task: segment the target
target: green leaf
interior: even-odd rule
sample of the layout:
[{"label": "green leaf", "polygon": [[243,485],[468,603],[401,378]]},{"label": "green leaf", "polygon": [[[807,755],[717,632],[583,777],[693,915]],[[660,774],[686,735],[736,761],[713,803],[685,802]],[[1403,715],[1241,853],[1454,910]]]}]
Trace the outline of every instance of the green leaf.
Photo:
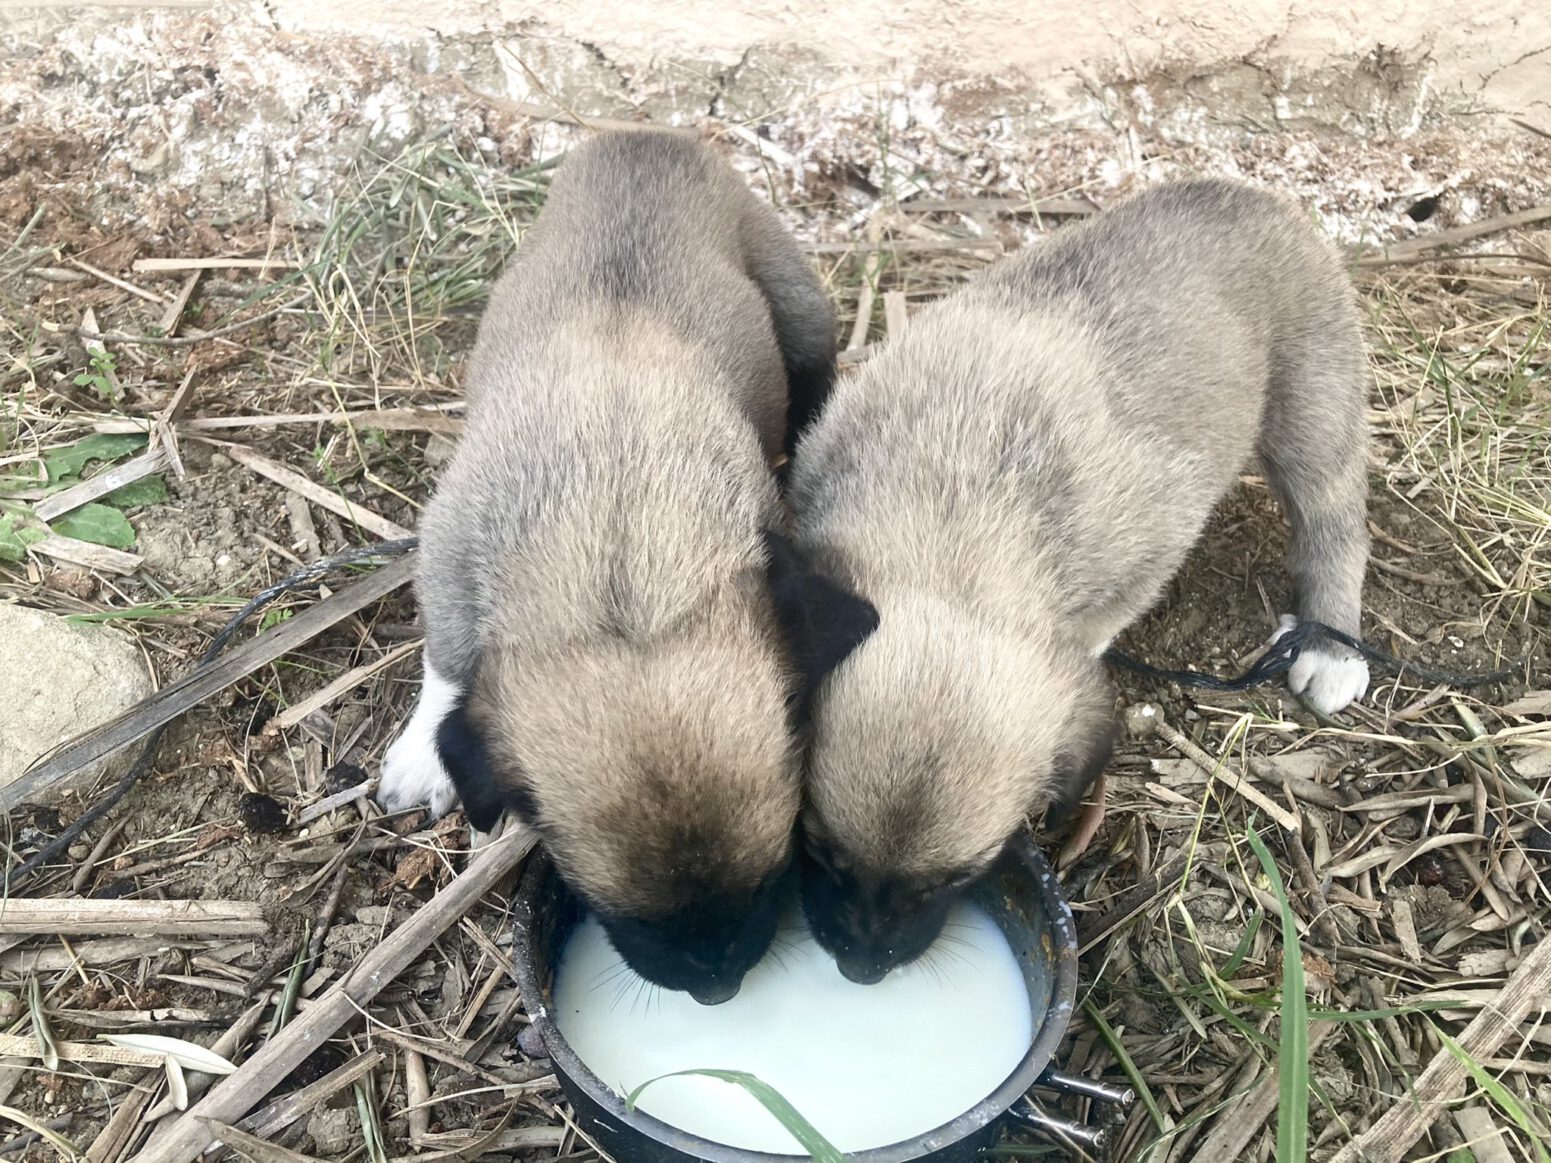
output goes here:
[{"label": "green leaf", "polygon": [[1247,956],[1264,920],[1264,912],[1257,908],[1235,949],[1227,961],[1218,972],[1218,977],[1224,981],[1231,981]]},{"label": "green leaf", "polygon": [[259,623],[258,629],[261,633],[280,623],[289,619],[293,616],[294,611],[289,608],[279,608],[266,611]]},{"label": "green leaf", "polygon": [[1277,1134],[1277,1158],[1280,1163],[1302,1163],[1307,1159],[1309,1082],[1309,1066],[1307,1002],[1301,949],[1293,911],[1275,861],[1256,831],[1250,827],[1247,838],[1270,883],[1271,889],[1280,906],[1283,946],[1279,1054],[1278,1058],[1279,1094]]},{"label": "green leaf", "polygon": [[163,503],[168,499],[168,490],[164,477],[159,474],[151,474],[129,483],[103,496],[104,503],[120,508],[125,508]]},{"label": "green leaf", "polygon": [[128,549],[134,545],[136,538],[135,530],[119,510],[100,503],[90,503],[58,518],[52,525],[52,530],[57,534],[117,549]]},{"label": "green leaf", "polygon": [[47,535],[46,531],[38,527],[24,524],[17,528],[17,515],[10,513],[0,515],[0,560],[11,562],[20,562],[25,558],[27,546],[40,540]]},{"label": "green leaf", "polygon": [[1537,1127],[1515,1094],[1488,1072],[1449,1034],[1435,1026],[1435,1031],[1446,1048],[1462,1065],[1497,1107],[1505,1113],[1532,1140],[1539,1163],[1551,1163],[1551,1153],[1546,1149],[1543,1128]]},{"label": "green leaf", "polygon": [[148,437],[142,433],[117,434],[99,433],[87,437],[73,445],[46,453],[44,457],[45,467],[50,481],[56,482],[68,477],[78,476],[89,462],[96,460],[111,462],[141,450],[148,444]]},{"label": "green leaf", "polygon": [[812,1158],[823,1163],[844,1163],[845,1156],[806,1120],[776,1089],[753,1074],[741,1071],[709,1069],[693,1069],[670,1073],[649,1080],[636,1087],[626,1098],[627,1110],[634,1111],[638,1098],[646,1088],[665,1078],[692,1075],[704,1076],[740,1086],[762,1104],[782,1125]]},{"label": "green leaf", "polygon": [[38,977],[33,975],[28,977],[28,1001],[34,1036],[40,1047],[40,1055],[44,1068],[51,1073],[59,1070],[60,1058],[45,1011]]},{"label": "green leaf", "polygon": [[1151,1091],[1117,1033],[1106,1019],[1098,1005],[1089,997],[1081,1001],[1085,1012],[1122,1068],[1159,1132],[1167,1135],[1169,1127]]}]

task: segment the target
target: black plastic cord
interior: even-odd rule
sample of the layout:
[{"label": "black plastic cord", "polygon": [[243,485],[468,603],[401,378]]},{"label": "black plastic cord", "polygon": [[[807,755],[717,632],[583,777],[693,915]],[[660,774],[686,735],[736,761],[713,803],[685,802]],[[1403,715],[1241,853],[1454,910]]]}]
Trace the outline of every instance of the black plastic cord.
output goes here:
[{"label": "black plastic cord", "polygon": [[1137,660],[1112,647],[1104,655],[1105,661],[1147,676],[1185,685],[1227,692],[1243,691],[1270,681],[1289,670],[1305,646],[1314,640],[1327,639],[1345,645],[1379,666],[1399,675],[1408,674],[1426,682],[1462,687],[1480,686],[1505,681],[1516,674],[1518,666],[1510,666],[1483,673],[1456,673],[1399,658],[1323,623],[1301,622],[1275,640],[1255,663],[1238,678],[1226,679],[1197,671],[1161,669]]},{"label": "black plastic cord", "polygon": [[[284,595],[319,583],[325,577],[343,567],[367,560],[397,556],[416,548],[419,539],[411,537],[348,550],[316,561],[265,588],[246,603],[215,636],[196,664],[196,669],[209,665],[230,643],[242,626],[257,612]],[[58,835],[6,876],[7,889],[33,875],[71,845],[90,827],[115,807],[154,765],[162,738],[170,724],[162,724],[148,736],[137,758],[108,795],[83,813]]]}]

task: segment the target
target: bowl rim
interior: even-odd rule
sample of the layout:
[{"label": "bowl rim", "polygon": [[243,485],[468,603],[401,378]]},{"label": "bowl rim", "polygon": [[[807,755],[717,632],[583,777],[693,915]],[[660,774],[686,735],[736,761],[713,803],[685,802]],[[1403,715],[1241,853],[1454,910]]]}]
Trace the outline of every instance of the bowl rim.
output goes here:
[{"label": "bowl rim", "polygon": [[[1047,915],[1053,948],[1051,997],[1043,1019],[1023,1057],[1004,1080],[976,1104],[942,1125],[898,1142],[845,1154],[857,1163],[904,1163],[956,1144],[1001,1117],[1032,1088],[1053,1059],[1074,1014],[1078,977],[1078,945],[1074,918],[1053,870],[1031,835],[1022,831],[1009,845],[1006,854],[1027,865],[1037,881],[1040,903]],[[540,846],[527,858],[514,902],[513,971],[527,1015],[539,1031],[557,1073],[585,1092],[590,1100],[619,1123],[667,1148],[724,1163],[786,1163],[806,1157],[800,1153],[770,1153],[719,1143],[659,1119],[639,1109],[627,1112],[624,1097],[604,1082],[576,1055],[551,1015],[543,986],[538,980],[530,931],[533,910],[529,885],[536,885],[543,866],[553,867]]]}]

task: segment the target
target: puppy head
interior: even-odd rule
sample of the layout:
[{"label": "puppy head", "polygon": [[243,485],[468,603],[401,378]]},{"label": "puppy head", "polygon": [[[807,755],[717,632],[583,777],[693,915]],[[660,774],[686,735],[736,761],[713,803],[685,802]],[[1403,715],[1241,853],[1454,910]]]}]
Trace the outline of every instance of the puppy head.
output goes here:
[{"label": "puppy head", "polygon": [[1031,811],[1056,799],[1074,799],[1102,768],[1108,753],[1112,696],[1100,665],[1071,643],[1022,640],[933,599],[906,598],[889,605],[879,628],[831,677],[817,697],[803,821],[803,903],[812,931],[849,979],[867,983],[920,956],[933,942],[955,897],[988,871]]},{"label": "puppy head", "polygon": [[468,699],[442,724],[441,755],[475,826],[488,827],[509,806],[537,830],[562,876],[602,921],[618,951],[635,971],[659,986],[688,992],[707,1005],[728,1000],[776,934],[783,880],[791,867],[792,835],[800,801],[800,776],[785,717],[786,681],[776,648],[751,629],[721,626],[641,647],[615,639],[547,658],[486,653]]}]

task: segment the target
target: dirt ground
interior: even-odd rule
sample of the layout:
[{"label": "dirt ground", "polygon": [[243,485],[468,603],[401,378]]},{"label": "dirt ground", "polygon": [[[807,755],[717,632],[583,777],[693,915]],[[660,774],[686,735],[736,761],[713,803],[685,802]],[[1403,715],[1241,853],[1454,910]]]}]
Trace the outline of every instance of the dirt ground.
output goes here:
[{"label": "dirt ground", "polygon": [[[1183,171],[1240,174],[1303,196],[1353,255],[1375,363],[1371,570],[1364,632],[1382,650],[1459,672],[1516,664],[1512,680],[1465,692],[1378,674],[1364,709],[1321,724],[1274,685],[1241,695],[1206,694],[1117,672],[1122,709],[1145,704],[1301,823],[1287,832],[1156,733],[1128,736],[1108,773],[1105,819],[1089,843],[1049,836],[1085,937],[1081,1010],[1060,1057],[1072,1071],[1145,1082],[1146,1096],[1116,1129],[1115,1159],[1200,1159],[1239,1109],[1226,1100],[1268,1077],[1281,1013],[1279,914],[1246,842],[1250,824],[1270,832],[1300,931],[1310,1007],[1368,1014],[1335,1027],[1312,1058],[1311,1158],[1328,1159],[1381,1115],[1493,996],[1551,920],[1551,707],[1544,637],[1551,596],[1551,392],[1546,382],[1551,219],[1490,229],[1458,256],[1425,240],[1551,202],[1551,141],[1428,125],[1409,138],[1348,139],[1247,129],[1189,134],[1147,123],[1069,127],[1017,142],[914,112],[909,94],[868,94],[827,119],[703,117],[698,124],[782,208],[834,292],[851,364],[886,335],[885,303],[919,306],[1068,219],[1030,211],[1033,200],[1058,197],[1100,207],[1130,190]],[[185,672],[237,604],[302,563],[413,526],[455,429],[460,373],[485,287],[542,201],[545,166],[580,131],[448,90],[444,78],[394,75],[418,128],[372,138],[350,92],[381,95],[385,70],[316,46],[290,60],[312,86],[307,101],[271,100],[277,121],[360,139],[333,175],[305,147],[276,162],[289,203],[222,165],[249,163],[247,121],[226,115],[269,85],[251,43],[241,69],[222,30],[208,27],[95,77],[64,49],[24,54],[0,80],[0,331],[6,341],[3,488],[19,504],[37,492],[46,453],[159,415],[188,386],[173,432],[183,471],[165,469],[166,500],[126,508],[143,564],[131,574],[83,571],[36,552],[0,567],[5,599],[112,622],[137,639],[162,685]],[[177,722],[150,777],[20,895],[260,901],[270,928],[265,939],[0,939],[6,1030],[72,1041],[147,1029],[205,1043],[249,1016],[254,1028],[230,1053],[240,1061],[264,1040],[287,980],[315,997],[465,864],[462,819],[381,818],[358,799],[312,819],[307,808],[370,777],[414,697],[416,612],[404,588],[239,681]],[[591,1158],[531,1042],[507,965],[509,918],[493,898],[458,924],[280,1089],[295,1089],[376,1048],[382,1062],[271,1133],[278,1144],[322,1159],[406,1157],[472,1148],[519,1158]],[[1153,664],[1235,674],[1286,608],[1285,527],[1262,482],[1247,474],[1158,608],[1126,633],[1121,645]],[[1500,1091],[1478,1082],[1404,1159],[1530,1159],[1551,1124],[1551,1031],[1540,1012],[1480,1065]],[[146,1132],[123,1133],[163,1092],[159,1070],[0,1061],[0,1098],[101,1160],[133,1158]],[[94,800],[91,793],[13,813],[13,852],[22,859]],[[161,109],[184,160],[141,164],[157,146],[139,137],[146,108]],[[1232,1158],[1273,1158],[1275,1117],[1247,1129]],[[348,672],[360,680],[293,723],[275,719]],[[313,482],[311,499],[255,470],[255,454]],[[92,379],[89,308],[117,388]],[[147,270],[144,261],[219,258],[236,266]],[[0,1145],[7,1158],[52,1159],[58,1146]],[[301,594],[262,616],[265,629],[316,600]],[[186,163],[194,145],[213,161],[198,177]]]}]

